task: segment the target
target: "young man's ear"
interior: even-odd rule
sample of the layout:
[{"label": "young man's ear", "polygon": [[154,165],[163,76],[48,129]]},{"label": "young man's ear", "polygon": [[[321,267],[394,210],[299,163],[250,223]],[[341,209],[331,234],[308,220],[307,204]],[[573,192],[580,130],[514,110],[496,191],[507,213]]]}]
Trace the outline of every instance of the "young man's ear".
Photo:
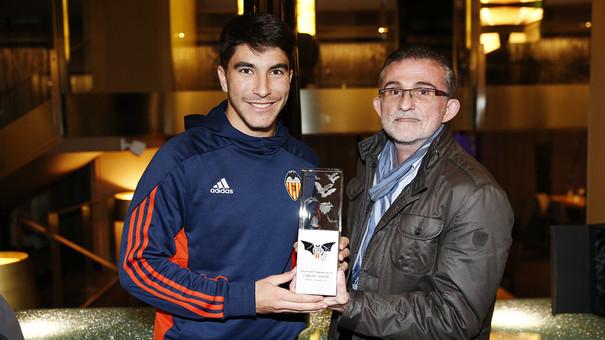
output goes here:
[{"label": "young man's ear", "polygon": [[444,115],[442,119],[442,123],[445,123],[451,120],[456,116],[459,111],[460,107],[460,103],[459,100],[455,99],[451,98],[453,99],[448,99]]},{"label": "young man's ear", "polygon": [[222,65],[219,65],[217,68],[217,73],[221,87],[223,92],[227,93],[228,91],[228,89],[226,75],[224,68],[223,69]]}]

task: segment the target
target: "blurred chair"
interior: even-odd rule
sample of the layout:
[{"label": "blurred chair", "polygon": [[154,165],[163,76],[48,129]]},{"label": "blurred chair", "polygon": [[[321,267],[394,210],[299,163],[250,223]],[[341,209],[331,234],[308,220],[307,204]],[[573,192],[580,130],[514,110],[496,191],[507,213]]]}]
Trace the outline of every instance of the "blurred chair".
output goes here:
[{"label": "blurred chair", "polygon": [[564,203],[559,201],[551,201],[548,208],[547,215],[551,225],[569,224],[570,220],[567,211],[567,209]]},{"label": "blurred chair", "polygon": [[546,249],[548,244],[549,228],[553,221],[550,212],[552,203],[548,195],[544,193],[537,193],[533,199],[530,218],[521,235],[521,240],[526,250],[540,252]]}]

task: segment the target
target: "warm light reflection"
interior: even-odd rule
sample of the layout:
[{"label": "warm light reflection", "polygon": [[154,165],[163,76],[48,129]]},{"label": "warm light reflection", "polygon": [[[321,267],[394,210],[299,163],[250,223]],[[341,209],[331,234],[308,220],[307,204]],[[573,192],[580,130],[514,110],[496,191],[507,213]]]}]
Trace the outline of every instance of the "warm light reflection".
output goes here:
[{"label": "warm light reflection", "polygon": [[378,29],[378,33],[382,34],[387,33],[388,33],[389,30],[388,27],[379,27]]},{"label": "warm light reflection", "polygon": [[[299,213],[299,222],[302,223],[304,223],[301,221],[306,221],[310,220],[311,216],[310,212],[306,209],[306,204],[305,206],[304,204],[300,206]],[[304,227],[304,225],[299,225],[299,229],[301,227]]]},{"label": "warm light reflection", "polygon": [[465,38],[465,42],[466,48],[470,50],[472,45],[472,21],[473,23],[472,7],[471,0],[466,0],[466,4],[465,7],[466,11],[465,16],[465,31],[466,35]]},{"label": "warm light reflection", "polygon": [[527,7],[517,7],[503,6],[501,7],[482,8],[480,11],[481,26],[520,25],[525,25],[542,20],[543,16],[543,8]]},{"label": "warm light reflection", "polygon": [[27,253],[22,252],[2,251],[4,252],[0,252],[0,265],[4,265],[18,262],[27,259],[28,257]]},{"label": "warm light reflection", "polygon": [[500,48],[501,44],[500,42],[500,38],[498,33],[482,33],[480,37],[480,41],[483,46],[483,54],[487,54]]},{"label": "warm light reflection", "polygon": [[101,152],[72,152],[68,154],[66,153],[55,155],[52,160],[47,166],[46,171],[51,175],[58,175],[74,171],[79,168],[92,161],[102,154]]},{"label": "warm light reflection", "polygon": [[316,35],[315,10],[315,0],[297,0],[296,4],[297,22],[297,29],[298,33],[305,33],[314,36]]},{"label": "warm light reflection", "polygon": [[21,321],[20,325],[23,335],[25,339],[30,339],[45,338],[51,335],[58,337],[64,335],[67,325],[65,325],[60,321],[31,320],[27,321]]},{"label": "warm light reflection", "polygon": [[244,0],[237,0],[237,14],[239,15],[243,15],[244,13]]},{"label": "warm light reflection", "polygon": [[72,93],[77,93],[88,92],[93,90],[94,80],[92,74],[70,74],[69,78],[70,84],[70,89]]},{"label": "warm light reflection", "polygon": [[4,258],[0,257],[0,265],[4,265],[17,262],[20,260],[16,258]]},{"label": "warm light reflection", "polygon": [[592,23],[589,21],[588,21],[584,23],[584,27],[589,28],[593,27],[592,26]]},{"label": "warm light reflection", "polygon": [[491,331],[489,339],[492,340],[508,340],[512,339],[519,340],[541,340],[541,336],[539,333],[531,332],[520,332],[512,330],[508,332],[496,331]]},{"label": "warm light reflection", "polygon": [[541,0],[481,0],[481,3],[484,4],[513,4],[526,3],[541,2]]},{"label": "warm light reflection", "polygon": [[123,192],[115,194],[114,197],[115,199],[125,201],[131,201],[133,197],[134,193],[133,191],[129,191],[127,192]]},{"label": "warm light reflection", "polygon": [[129,191],[134,190],[145,169],[158,148],[147,148],[141,156],[135,156],[128,152],[106,152],[97,158],[98,170],[98,178],[109,186],[117,189],[113,192],[120,191]]},{"label": "warm light reflection", "polygon": [[510,33],[509,38],[509,43],[514,44],[527,43],[531,43],[538,42],[541,37],[541,32],[539,23],[535,23],[524,27],[523,32],[514,32]]},{"label": "warm light reflection", "polygon": [[196,25],[196,0],[180,0],[176,1],[168,1],[169,4],[170,30],[172,49],[172,53],[174,54],[175,49],[192,46],[195,45],[196,33],[197,26]]},{"label": "warm light reflection", "polygon": [[65,58],[66,62],[70,60],[70,40],[69,23],[69,19],[68,0],[63,0],[62,3],[63,26],[64,48]]},{"label": "warm light reflection", "polygon": [[542,325],[543,320],[539,315],[525,311],[503,308],[498,308],[494,310],[492,321],[492,327],[503,329],[522,329],[526,328],[537,329]]},{"label": "warm light reflection", "polygon": [[509,43],[514,44],[526,43],[527,41],[527,36],[525,33],[521,32],[514,32],[509,35]]}]

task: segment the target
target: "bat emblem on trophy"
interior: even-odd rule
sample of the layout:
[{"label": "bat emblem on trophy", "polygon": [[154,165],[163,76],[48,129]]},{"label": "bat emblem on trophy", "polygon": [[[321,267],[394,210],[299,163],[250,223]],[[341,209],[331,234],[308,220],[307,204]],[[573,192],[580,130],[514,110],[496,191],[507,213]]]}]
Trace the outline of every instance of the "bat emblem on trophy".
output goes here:
[{"label": "bat emblem on trophy", "polygon": [[325,256],[327,252],[331,251],[332,246],[336,243],[334,242],[330,242],[322,244],[313,244],[312,242],[308,242],[303,240],[300,241],[304,244],[304,249],[310,252],[317,259],[324,261],[326,256]]}]

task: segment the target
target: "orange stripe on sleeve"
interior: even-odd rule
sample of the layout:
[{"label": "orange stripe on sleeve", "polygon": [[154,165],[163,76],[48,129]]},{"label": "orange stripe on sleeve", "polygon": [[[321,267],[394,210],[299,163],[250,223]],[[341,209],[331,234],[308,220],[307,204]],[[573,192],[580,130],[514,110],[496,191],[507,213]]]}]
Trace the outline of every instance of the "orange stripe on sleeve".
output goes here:
[{"label": "orange stripe on sleeve", "polygon": [[[201,316],[215,318],[223,317],[223,313],[210,313],[185,303],[189,302],[210,310],[223,310],[223,304],[215,305],[182,296],[157,284],[148,277],[138,265],[139,261],[157,279],[173,287],[181,287],[183,291],[187,292],[198,293],[188,295],[197,295],[203,298],[209,297],[212,302],[212,297],[208,295],[190,290],[177,284],[158,274],[147,262],[142,256],[142,254],[148,243],[148,231],[153,212],[154,203],[157,186],[152,192],[150,196],[150,202],[146,212],[146,218],[142,245],[140,248],[140,232],[144,213],[141,211],[138,217],[136,229],[134,227],[134,218],[131,218],[127,249],[128,261],[133,267],[136,272],[148,286],[140,282],[140,281],[126,263],[126,255],[123,266],[135,284],[151,294],[160,298],[174,303]],[[136,216],[137,211],[141,210],[147,202],[146,198],[133,212],[131,217]],[[138,249],[138,259],[133,258]],[[135,233],[133,245],[133,232]],[[223,297],[219,296],[222,302]],[[170,297],[176,297],[176,300]],[[153,290],[154,287],[157,291]]]},{"label": "orange stripe on sleeve", "polygon": [[134,222],[138,212],[139,208],[143,206],[145,202],[146,201],[143,201],[143,205],[140,205],[136,207],[133,211],[130,216],[129,232],[128,233],[127,246],[125,252],[123,263],[123,267],[126,271],[127,269],[127,262],[132,256],[132,241],[134,229]]},{"label": "orange stripe on sleeve", "polygon": [[[173,288],[181,291],[189,295],[195,296],[201,298],[211,301],[218,302],[223,302],[225,297],[219,296],[208,295],[197,291],[193,291],[165,277],[153,269],[142,255],[144,250],[146,249],[149,241],[148,235],[148,231],[153,211],[154,200],[157,187],[152,191],[150,205],[148,212],[148,216],[145,225],[143,233],[143,245],[139,248],[138,255],[144,267],[149,270],[151,275],[162,282],[167,284]],[[137,229],[137,235],[139,233]]]}]

